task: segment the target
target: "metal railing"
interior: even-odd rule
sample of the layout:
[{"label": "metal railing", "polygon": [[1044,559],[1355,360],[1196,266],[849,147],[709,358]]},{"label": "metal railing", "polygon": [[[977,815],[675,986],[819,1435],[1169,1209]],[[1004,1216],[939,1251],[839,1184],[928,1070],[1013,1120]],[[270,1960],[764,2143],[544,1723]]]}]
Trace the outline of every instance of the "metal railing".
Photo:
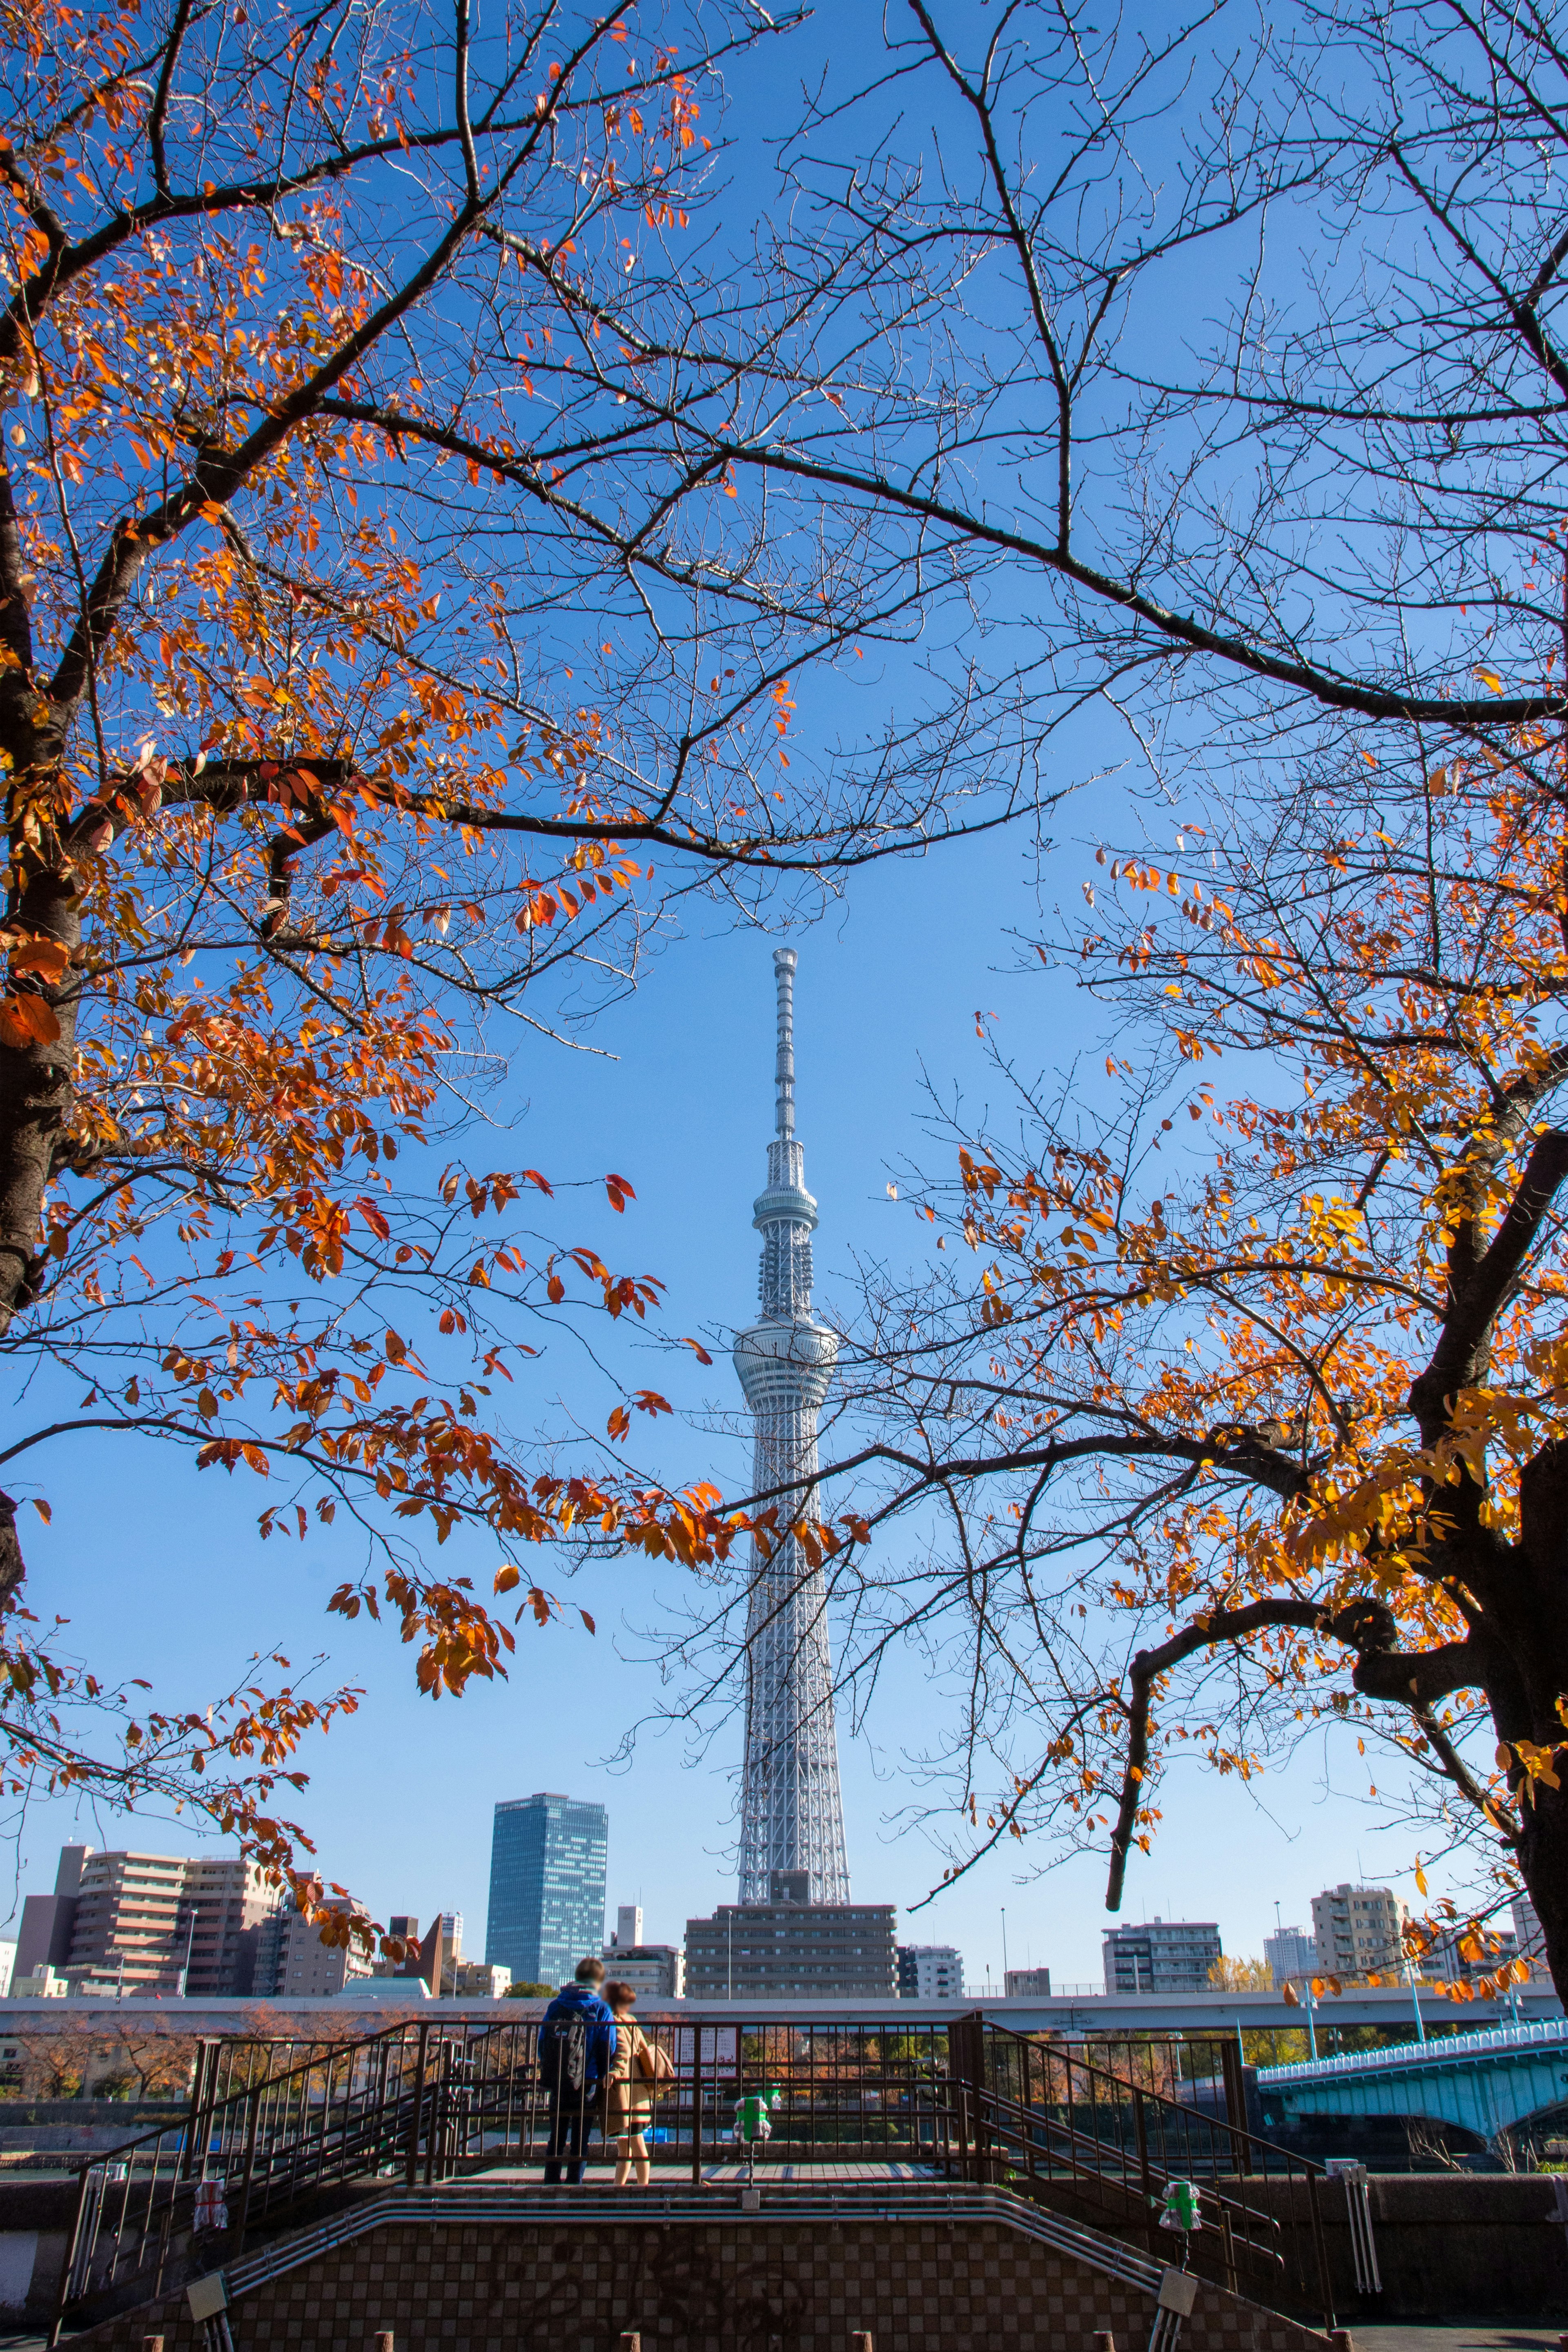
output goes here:
[{"label": "metal railing", "polygon": [[[1236,2043],[1156,2036],[1089,2042],[1022,2036],[975,2013],[942,2023],[644,2021],[642,2030],[668,2063],[652,2100],[647,2153],[659,2168],[679,2167],[695,2187],[741,2153],[731,2136],[738,2102],[756,2091],[777,2092],[764,2170],[874,2161],[982,2184],[1000,2178],[1167,2255],[1153,2231],[1165,2181],[1179,2175],[1199,2180],[1215,2206],[1214,2244],[1199,2237],[1197,2263],[1275,2302],[1296,2287],[1289,2250],[1302,2235],[1271,2218],[1236,2184],[1268,2172],[1306,2179],[1320,2275],[1325,2279],[1314,2168],[1247,2133]],[[209,2041],[199,2043],[186,2116],[84,2162],[54,2334],[173,2290],[195,2273],[243,2259],[249,2240],[319,2214],[323,2193],[376,2178],[416,2189],[480,2170],[542,2162],[553,2112],[539,2070],[536,2019],[405,2021],[353,2041]],[[1222,2084],[1228,2120],[1202,2111],[1189,2098]]]},{"label": "metal railing", "polygon": [[1151,2254],[1169,2256],[1176,2242],[1161,2224],[1166,2189],[1173,2179],[1191,2180],[1201,2191],[1205,2222],[1184,2251],[1192,2266],[1230,2288],[1270,2304],[1321,2310],[1325,2326],[1333,2326],[1332,2297],[1321,2203],[1324,2168],[1255,2135],[1247,2127],[1243,2068],[1235,2042],[1216,2042],[1226,2114],[1203,2109],[1175,2095],[1196,2087],[1181,2074],[1188,2055],[1172,2042],[1114,2046],[1027,2037],[977,2016],[956,2022],[950,2038],[959,2168],[969,2178],[995,2179],[1076,2210],[1105,2229],[1144,2235]]}]

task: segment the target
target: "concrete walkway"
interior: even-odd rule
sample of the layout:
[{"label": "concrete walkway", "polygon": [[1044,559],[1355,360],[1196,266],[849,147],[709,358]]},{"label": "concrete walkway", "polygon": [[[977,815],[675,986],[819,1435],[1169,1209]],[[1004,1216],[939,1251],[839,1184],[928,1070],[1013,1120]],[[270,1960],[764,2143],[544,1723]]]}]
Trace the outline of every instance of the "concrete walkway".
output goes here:
[{"label": "concrete walkway", "polygon": [[1556,2352],[1561,2334],[1550,2322],[1462,2320],[1446,2323],[1368,2325],[1349,2324],[1354,2352]]}]

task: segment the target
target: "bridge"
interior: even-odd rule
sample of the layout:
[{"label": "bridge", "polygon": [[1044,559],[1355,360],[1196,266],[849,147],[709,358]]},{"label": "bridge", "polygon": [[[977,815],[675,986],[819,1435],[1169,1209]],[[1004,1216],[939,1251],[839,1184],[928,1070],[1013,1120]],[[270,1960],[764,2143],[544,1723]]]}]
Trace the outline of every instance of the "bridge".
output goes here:
[{"label": "bridge", "polygon": [[1496,2026],[1485,2031],[1258,2070],[1258,2088],[1270,2124],[1313,2115],[1419,2116],[1457,2125],[1489,2141],[1540,2113],[1568,2103],[1568,2020]]}]

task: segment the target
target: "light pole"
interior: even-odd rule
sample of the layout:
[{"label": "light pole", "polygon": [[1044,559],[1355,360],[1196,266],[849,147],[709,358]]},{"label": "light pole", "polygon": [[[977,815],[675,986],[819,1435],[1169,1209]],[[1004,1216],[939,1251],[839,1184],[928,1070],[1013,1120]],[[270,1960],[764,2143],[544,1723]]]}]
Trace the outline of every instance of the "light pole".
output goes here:
[{"label": "light pole", "polygon": [[1426,2038],[1419,2000],[1419,1990],[1414,1975],[1412,1959],[1408,1950],[1405,1956],[1405,1973],[1411,1991],[1417,2042],[1424,2044]]},{"label": "light pole", "polygon": [[184,1962],[178,1975],[177,1992],[179,1998],[185,1998],[189,1968],[194,1939],[194,1930],[196,1919],[196,1906],[193,1904],[189,1917],[186,1949]]}]

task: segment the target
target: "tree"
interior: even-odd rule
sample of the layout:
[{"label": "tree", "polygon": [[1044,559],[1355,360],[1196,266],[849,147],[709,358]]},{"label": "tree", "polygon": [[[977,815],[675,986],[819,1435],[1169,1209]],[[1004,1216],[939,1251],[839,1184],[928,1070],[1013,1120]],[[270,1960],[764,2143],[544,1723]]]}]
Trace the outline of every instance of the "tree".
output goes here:
[{"label": "tree", "polygon": [[[946,760],[942,709],[995,761],[1005,745],[1064,769],[1083,755],[1085,711],[1125,734],[1128,756],[1167,784],[1184,756],[1211,767],[1390,736],[1406,751],[1413,727],[1482,735],[1562,712],[1561,613],[1535,560],[1556,541],[1558,443],[1567,383],[1559,163],[1567,131],[1563,55],[1549,16],[1483,0],[1304,0],[1216,39],[1215,12],[1122,12],[1097,29],[1044,0],[1022,0],[991,18],[902,0],[860,92],[837,82],[784,144],[780,167],[800,195],[772,248],[767,305],[746,348],[689,337],[668,385],[627,338],[626,396],[673,488],[699,461],[731,471],[741,502],[766,500],[784,542],[834,548],[827,602],[903,580],[908,630],[924,630],[924,739]],[[925,150],[902,144],[915,121],[937,126]]]},{"label": "tree", "polygon": [[1228,1990],[1268,1990],[1273,1989],[1273,1972],[1267,1960],[1258,1958],[1246,1958],[1236,1956],[1222,1955],[1209,1967],[1208,1982],[1215,1989]]},{"label": "tree", "polygon": [[[1568,1977],[1568,1799],[1561,1783],[1568,1710],[1568,1561],[1562,1553],[1565,1135],[1552,1121],[1568,1064],[1556,1024],[1568,974],[1568,862],[1562,739],[1546,728],[1518,734],[1512,755],[1401,773],[1360,763],[1186,841],[1186,872],[1100,851],[1100,902],[1052,949],[1118,1016],[1096,1100],[1081,1070],[1032,1100],[1015,1144],[965,1143],[953,1188],[916,1201],[943,1255],[919,1285],[874,1292],[849,1402],[880,1423],[860,1458],[888,1478],[869,1526],[936,1498],[952,1541],[915,1565],[857,1547],[834,1562],[860,1614],[848,1675],[867,1673],[896,1627],[965,1660],[970,1699],[956,1757],[973,1839],[954,1870],[1037,1828],[1110,1847],[1110,1907],[1160,1820],[1159,1780],[1172,1751],[1191,1744],[1222,1771],[1249,1776],[1321,1721],[1389,1739],[1434,1796],[1431,1837],[1479,1850],[1484,1912],[1522,1881],[1540,1913],[1555,1981]],[[1223,1092],[1226,1061],[1240,1057],[1247,1091]],[[945,1254],[975,1252],[975,1282]]]},{"label": "tree", "polygon": [[[657,332],[710,194],[710,117],[723,62],[788,26],[742,5],[636,28],[631,0],[593,11],[378,8],[354,17],[133,0],[85,18],[48,0],[8,7],[0,352],[10,436],[0,477],[0,714],[8,855],[0,1020],[0,1348],[29,1404],[0,1451],[16,1485],[67,1434],[155,1439],[268,1485],[262,1532],[299,1538],[345,1507],[366,1528],[382,1565],[333,1594],[340,1612],[391,1607],[433,1696],[501,1670],[514,1637],[461,1576],[439,1573],[413,1539],[472,1521],[499,1538],[495,1587],[544,1623],[556,1604],[510,1555],[593,1523],[607,1538],[687,1561],[723,1553],[734,1533],[707,1488],[668,1494],[593,1452],[568,1463],[510,1434],[497,1402],[566,1313],[654,1318],[660,1286],[521,1217],[554,1190],[543,1171],[470,1166],[454,1139],[475,1088],[494,1087],[510,1041],[552,1034],[633,981],[642,938],[695,890],[745,905],[1018,809],[1007,790],[965,810],[878,759],[789,773],[792,671],[849,648],[760,575],[716,630],[700,549],[725,485],[704,462],[678,496],[649,495],[626,435],[606,296]],[[247,1682],[217,1714],[143,1711],[28,1630],[16,1505],[0,1502],[4,1711],[13,1782],[87,1780],[118,1801],[192,1800],[285,1873],[300,1833],[267,1810],[306,1731],[354,1702]],[[648,1389],[616,1402],[606,1442],[665,1403]],[[636,1195],[615,1172],[602,1180],[616,1212]]]}]

